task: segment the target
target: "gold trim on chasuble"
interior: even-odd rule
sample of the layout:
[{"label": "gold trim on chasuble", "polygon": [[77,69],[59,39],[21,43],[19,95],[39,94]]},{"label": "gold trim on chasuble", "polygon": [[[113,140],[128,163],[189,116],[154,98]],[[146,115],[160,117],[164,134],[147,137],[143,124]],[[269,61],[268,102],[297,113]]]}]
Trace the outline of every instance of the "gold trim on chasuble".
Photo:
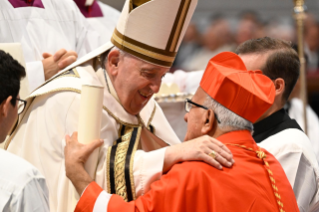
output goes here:
[{"label": "gold trim on chasuble", "polygon": [[107,184],[107,189],[108,193],[120,195],[126,202],[131,201],[136,199],[135,188],[133,174],[133,170],[134,156],[138,146],[140,139],[141,135],[142,125],[138,127],[133,127],[121,125],[120,130],[120,137],[116,140],[116,144],[111,147],[109,147],[107,157],[106,163],[107,169],[106,168]]},{"label": "gold trim on chasuble", "polygon": [[278,191],[278,189],[276,185],[275,179],[273,177],[273,173],[270,169],[270,167],[268,163],[265,159],[267,156],[265,153],[266,152],[261,151],[260,147],[259,150],[260,151],[256,151],[251,148],[249,148],[243,145],[234,144],[230,144],[228,143],[225,145],[229,145],[239,147],[247,150],[252,151],[256,153],[258,158],[259,158],[264,162],[266,170],[267,170],[269,177],[274,193],[275,197],[277,201],[278,208],[280,212],[285,212],[284,210],[284,206],[282,202],[281,201],[281,197]]},{"label": "gold trim on chasuble", "polygon": [[156,111],[156,107],[155,105],[147,125],[144,124],[143,120],[138,116],[140,123],[139,125],[134,125],[123,122],[116,117],[111,113],[113,118],[120,124],[119,133],[119,137],[115,142],[114,140],[113,146],[108,148],[106,159],[106,186],[108,193],[120,195],[123,199],[128,202],[136,199],[135,187],[133,173],[134,156],[140,142],[142,129],[145,125],[152,133],[154,132],[154,127],[150,125]]}]

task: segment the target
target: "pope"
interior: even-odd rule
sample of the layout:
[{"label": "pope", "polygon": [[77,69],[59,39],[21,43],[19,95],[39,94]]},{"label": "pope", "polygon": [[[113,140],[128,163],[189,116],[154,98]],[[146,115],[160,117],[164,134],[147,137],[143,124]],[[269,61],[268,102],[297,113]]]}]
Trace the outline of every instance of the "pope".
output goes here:
[{"label": "pope", "polygon": [[[21,114],[18,126],[11,136],[7,143],[8,151],[18,155],[33,164],[45,176],[50,194],[50,211],[64,212],[73,211],[77,202],[76,192],[72,183],[66,176],[64,158],[65,134],[69,135],[78,130],[79,111],[82,85],[104,86],[104,91],[101,129],[100,134],[104,144],[100,148],[98,152],[98,160],[87,165],[96,167],[95,180],[101,187],[111,193],[120,195],[123,200],[130,201],[146,193],[150,188],[150,184],[161,177],[162,173],[166,173],[175,163],[186,160],[202,160],[220,169],[222,165],[229,167],[233,164],[232,155],[225,145],[210,137],[203,137],[191,142],[181,144],[165,117],[161,109],[152,97],[154,93],[158,92],[162,78],[169,69],[173,62],[180,43],[197,4],[197,0],[141,0],[135,1],[127,0],[125,4],[116,28],[112,36],[111,42],[105,44],[82,58],[33,92],[27,100],[26,110]],[[215,159],[208,155],[213,150],[219,153]]]}]

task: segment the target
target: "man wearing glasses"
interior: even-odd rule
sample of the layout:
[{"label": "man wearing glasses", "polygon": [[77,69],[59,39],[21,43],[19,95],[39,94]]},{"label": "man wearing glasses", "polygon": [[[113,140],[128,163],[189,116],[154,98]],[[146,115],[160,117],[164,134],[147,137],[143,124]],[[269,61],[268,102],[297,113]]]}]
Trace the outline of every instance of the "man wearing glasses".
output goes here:
[{"label": "man wearing glasses", "polygon": [[[279,162],[267,151],[257,146],[252,136],[253,124],[273,103],[275,95],[275,89],[271,80],[259,71],[248,71],[238,55],[228,52],[224,52],[211,59],[201,81],[200,85],[191,101],[187,99],[185,107],[187,112],[185,119],[188,124],[187,132],[185,140],[193,139],[204,135],[208,135],[218,139],[232,151],[236,162],[233,167],[224,169],[220,171],[202,162],[190,161],[177,164],[165,175],[151,185],[151,190],[134,201],[127,203],[117,195],[111,195],[98,186],[89,176],[83,168],[83,161],[96,147],[101,145],[101,141],[96,141],[86,146],[78,143],[76,136],[66,137],[67,144],[65,150],[66,171],[67,175],[75,186],[79,194],[83,194],[74,212],[84,212],[88,211],[101,212],[132,211],[155,212],[159,211],[182,212],[207,211],[257,211],[261,212],[276,211],[299,211],[293,191],[285,174]],[[215,152],[211,152],[212,157],[215,157]]]},{"label": "man wearing glasses", "polygon": [[[38,211],[49,211],[48,191],[44,177],[40,173],[37,169],[26,161],[10,153],[0,149],[0,211],[7,211],[14,212],[23,211],[27,212]],[[0,115],[0,144],[4,141],[7,135],[17,119],[19,114],[23,112],[26,102],[19,98],[20,80],[26,75],[24,68],[8,54],[1,50],[0,51]]]}]

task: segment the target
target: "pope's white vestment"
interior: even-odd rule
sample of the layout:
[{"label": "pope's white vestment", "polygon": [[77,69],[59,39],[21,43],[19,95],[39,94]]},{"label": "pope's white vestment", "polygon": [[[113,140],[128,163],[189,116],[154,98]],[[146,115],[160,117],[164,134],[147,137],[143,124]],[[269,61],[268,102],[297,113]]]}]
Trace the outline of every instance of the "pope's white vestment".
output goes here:
[{"label": "pope's white vestment", "polygon": [[0,150],[0,212],[49,212],[49,202],[48,189],[46,185],[46,182],[43,176],[36,168],[26,161],[19,157],[1,149]]},{"label": "pope's white vestment", "polygon": [[[28,106],[16,131],[14,132],[7,150],[25,159],[37,167],[46,178],[48,187],[50,192],[50,212],[73,211],[76,203],[73,199],[76,192],[71,182],[65,175],[64,154],[65,141],[64,140],[65,135],[69,135],[78,130],[78,123],[80,103],[80,92],[82,84],[101,85],[105,85],[103,103],[104,107],[102,116],[101,137],[104,141],[104,145],[100,148],[95,181],[104,189],[110,189],[108,182],[109,174],[109,166],[107,162],[109,155],[108,147],[112,146],[119,136],[124,126],[129,127],[138,127],[142,125],[152,128],[155,134],[169,145],[176,144],[180,142],[165,118],[161,109],[153,99],[149,101],[140,113],[139,117],[128,114],[116,99],[109,91],[110,82],[106,85],[106,78],[102,68],[95,72],[90,63],[83,63],[87,58],[91,59],[93,54],[87,56],[70,67],[76,67],[73,69],[68,69],[56,77],[52,81],[48,82],[31,94],[31,98],[28,99]],[[160,178],[162,171],[166,147],[157,150],[148,152],[138,150],[131,155],[134,156],[131,179],[136,192],[136,197],[141,195],[149,189],[150,183]],[[102,47],[100,52],[105,52]]]},{"label": "pope's white vestment", "polygon": [[101,45],[108,42],[111,38],[120,16],[120,12],[117,10],[105,4],[100,1],[96,1],[100,7],[103,14],[103,17],[93,17],[87,18],[87,20],[93,29],[100,34],[100,39]]},{"label": "pope's white vestment", "polygon": [[31,92],[45,81],[42,60],[43,60],[42,53],[47,52],[53,54],[61,48],[77,52],[79,58],[91,51],[100,46],[99,34],[93,30],[72,0],[42,0],[44,8],[32,7],[23,7],[15,8],[6,0],[0,0],[0,43],[21,43],[26,63],[26,69]]}]

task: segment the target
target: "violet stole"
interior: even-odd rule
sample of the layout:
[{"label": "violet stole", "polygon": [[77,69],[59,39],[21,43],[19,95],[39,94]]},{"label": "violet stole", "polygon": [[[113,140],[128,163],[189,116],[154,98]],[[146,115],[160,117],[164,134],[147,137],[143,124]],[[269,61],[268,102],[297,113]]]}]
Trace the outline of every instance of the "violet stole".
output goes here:
[{"label": "violet stole", "polygon": [[14,8],[25,7],[34,7],[43,8],[44,10],[44,6],[41,0],[8,0]]},{"label": "violet stole", "polygon": [[91,6],[85,6],[85,4],[86,0],[74,0],[74,1],[80,10],[83,15],[87,18],[94,17],[103,17],[103,14],[101,9],[96,0],[95,0]]}]

